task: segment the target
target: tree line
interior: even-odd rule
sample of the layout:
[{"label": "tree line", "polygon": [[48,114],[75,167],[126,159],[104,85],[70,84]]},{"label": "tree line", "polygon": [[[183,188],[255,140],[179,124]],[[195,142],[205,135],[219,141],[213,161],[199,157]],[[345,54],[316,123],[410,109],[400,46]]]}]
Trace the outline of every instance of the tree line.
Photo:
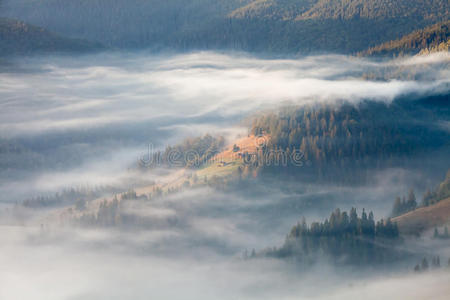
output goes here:
[{"label": "tree line", "polygon": [[283,246],[278,248],[263,250],[259,255],[291,259],[304,264],[310,264],[316,262],[321,259],[328,259],[335,263],[340,264],[340,263],[353,265],[372,264],[381,264],[389,262],[399,258],[401,254],[397,247],[401,241],[397,224],[390,219],[375,221],[372,211],[368,213],[363,209],[360,217],[354,207],[348,212],[337,209],[323,222],[314,222],[308,225],[304,219],[292,228]]}]

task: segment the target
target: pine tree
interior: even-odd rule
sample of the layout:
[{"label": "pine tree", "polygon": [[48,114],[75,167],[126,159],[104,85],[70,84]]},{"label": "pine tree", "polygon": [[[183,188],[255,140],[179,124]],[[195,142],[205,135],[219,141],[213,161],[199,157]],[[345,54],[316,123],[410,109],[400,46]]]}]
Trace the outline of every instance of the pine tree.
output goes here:
[{"label": "pine tree", "polygon": [[421,270],[424,271],[428,270],[428,266],[429,267],[427,259],[424,257],[421,264]]},{"label": "pine tree", "polygon": [[438,238],[439,237],[439,233],[437,228],[435,227],[433,236],[434,238]]},{"label": "pine tree", "polygon": [[408,211],[415,210],[417,206],[416,198],[413,190],[414,189],[410,189],[408,195],[408,199],[406,205],[407,203],[407,209]]}]

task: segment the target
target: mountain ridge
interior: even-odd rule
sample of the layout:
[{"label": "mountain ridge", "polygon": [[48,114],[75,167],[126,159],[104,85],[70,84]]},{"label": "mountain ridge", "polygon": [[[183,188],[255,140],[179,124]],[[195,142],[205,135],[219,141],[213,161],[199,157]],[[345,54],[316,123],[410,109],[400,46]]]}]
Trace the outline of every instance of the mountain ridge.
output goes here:
[{"label": "mountain ridge", "polygon": [[209,50],[218,49],[256,52],[300,54],[334,52],[351,54],[399,37],[410,32],[447,19],[449,7],[447,1],[433,0],[426,6],[422,0],[392,2],[387,0],[368,1],[364,0],[341,1],[291,0],[234,0],[230,1],[208,0],[172,0],[163,2],[155,0],[135,0],[131,3],[125,0],[72,0],[37,1],[24,0],[19,2],[10,0],[4,2],[2,16],[19,19],[68,37],[97,41],[108,46],[131,49],[139,48],[187,50]]}]

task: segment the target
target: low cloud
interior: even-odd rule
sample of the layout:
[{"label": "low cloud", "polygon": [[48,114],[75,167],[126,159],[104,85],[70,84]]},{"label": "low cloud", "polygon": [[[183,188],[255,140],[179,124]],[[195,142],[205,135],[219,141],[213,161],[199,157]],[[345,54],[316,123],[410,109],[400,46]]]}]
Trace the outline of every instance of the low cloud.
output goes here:
[{"label": "low cloud", "polygon": [[[7,135],[28,134],[57,130],[87,128],[110,125],[115,126],[128,122],[140,122],[160,118],[180,118],[184,119],[201,118],[216,114],[227,119],[244,116],[261,108],[277,106],[284,102],[299,104],[327,101],[332,103],[338,100],[357,101],[363,99],[390,101],[397,96],[407,93],[428,93],[441,89],[448,89],[449,80],[445,73],[437,72],[443,63],[448,63],[449,56],[438,54],[429,57],[379,62],[337,55],[305,57],[294,60],[270,60],[245,56],[220,54],[205,52],[170,57],[139,55],[126,57],[116,54],[77,58],[78,62],[68,59],[36,59],[28,63],[36,65],[42,72],[1,74],[0,92],[3,106],[0,127]],[[363,80],[362,75],[369,72],[381,72],[388,67],[409,66],[421,66],[427,63],[429,72],[441,76],[432,82],[402,81],[377,81]]]}]

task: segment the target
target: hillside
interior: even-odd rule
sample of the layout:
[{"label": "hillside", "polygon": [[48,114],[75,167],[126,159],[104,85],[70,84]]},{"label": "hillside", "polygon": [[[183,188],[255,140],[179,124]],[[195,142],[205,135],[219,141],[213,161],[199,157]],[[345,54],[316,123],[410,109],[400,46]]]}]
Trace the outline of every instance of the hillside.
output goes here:
[{"label": "hillside", "polygon": [[416,234],[433,228],[437,226],[441,226],[450,222],[450,197],[428,207],[422,207],[410,212],[400,216],[392,219],[395,222],[397,222],[400,232],[406,234]]},{"label": "hillside", "polygon": [[398,38],[410,32],[447,19],[449,8],[448,1],[438,0],[427,1],[417,0],[412,1],[366,0],[349,1],[311,0],[172,0],[168,1],[150,0],[56,0],[52,1],[6,0],[1,15],[11,18],[20,19],[65,36],[100,42],[105,45],[123,48],[151,48],[157,50],[168,48],[179,50],[206,49],[232,49],[256,52],[289,53],[328,52],[353,53],[384,42]]},{"label": "hillside", "polygon": [[42,28],[26,24],[20,21],[0,18],[0,56],[23,54],[29,54],[47,52],[83,52],[101,48],[98,44],[91,43],[84,41],[65,38],[50,32]]},{"label": "hillside", "polygon": [[425,53],[441,51],[448,51],[450,31],[449,32],[450,21],[447,22],[435,24],[424,29],[415,31],[399,39],[378,45],[360,53],[360,55],[375,56],[394,56],[407,54],[410,55],[414,55],[420,53]]}]

